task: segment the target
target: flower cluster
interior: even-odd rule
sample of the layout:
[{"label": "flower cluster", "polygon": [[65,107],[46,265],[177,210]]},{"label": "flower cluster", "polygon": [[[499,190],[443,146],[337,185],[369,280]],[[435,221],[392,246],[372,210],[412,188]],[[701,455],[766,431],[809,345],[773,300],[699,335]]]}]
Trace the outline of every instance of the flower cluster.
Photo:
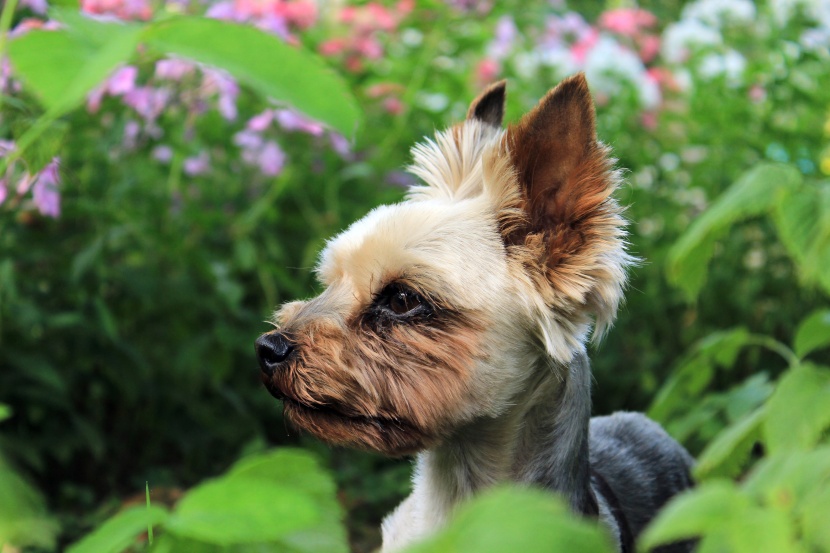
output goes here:
[{"label": "flower cluster", "polygon": [[349,71],[356,72],[363,70],[365,60],[377,60],[384,56],[384,48],[379,38],[381,34],[393,32],[414,7],[414,0],[399,0],[393,7],[388,8],[377,2],[371,2],[363,6],[347,6],[342,8],[337,16],[337,21],[345,27],[345,33],[322,43],[319,48],[320,53],[328,57],[340,57],[344,65]]},{"label": "flower cluster", "polygon": [[[58,168],[60,161],[56,156],[44,168],[32,174],[26,169],[20,169],[21,164],[12,162],[8,165],[4,175],[0,179],[0,206],[7,201],[17,206],[30,201],[34,208],[44,216],[56,218],[60,215],[60,195],[58,189],[60,182]],[[0,159],[7,158],[12,154],[16,146],[13,141],[5,140],[0,140]]]},{"label": "flower cluster", "polygon": [[541,67],[549,67],[562,76],[583,70],[597,93],[599,103],[620,92],[620,87],[626,83],[636,88],[643,109],[652,110],[660,105],[661,95],[659,74],[651,66],[660,50],[660,37],[656,32],[657,18],[648,11],[632,8],[620,8],[603,13],[596,24],[592,25],[576,12],[568,11],[552,14],[547,17],[542,35],[529,47],[520,44],[515,22],[508,16],[501,17],[497,25],[486,56],[477,66],[477,79],[482,82],[492,81],[500,73],[505,62],[512,61],[515,70],[522,78],[531,78]]}]

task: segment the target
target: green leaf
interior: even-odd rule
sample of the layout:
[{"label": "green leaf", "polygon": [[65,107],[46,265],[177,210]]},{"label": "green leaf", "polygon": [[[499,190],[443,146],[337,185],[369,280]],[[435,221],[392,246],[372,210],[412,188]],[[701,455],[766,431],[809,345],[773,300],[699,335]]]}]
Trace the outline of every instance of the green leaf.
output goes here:
[{"label": "green leaf", "polygon": [[696,479],[700,480],[714,476],[736,476],[744,465],[754,444],[761,439],[762,424],[765,416],[765,411],[762,406],[740,421],[730,426],[719,434],[714,440],[709,443],[699,457],[695,470]]},{"label": "green leaf", "polygon": [[800,324],[796,332],[794,344],[795,352],[801,359],[811,352],[824,347],[830,346],[830,309],[822,309],[814,312],[804,320]]},{"label": "green leaf", "polygon": [[768,449],[773,454],[787,451],[808,449],[817,443],[824,431],[830,424],[830,369],[810,364],[806,364],[786,371],[781,379],[774,394],[767,403],[767,415],[764,427],[765,442]]},{"label": "green leaf", "polygon": [[669,251],[667,263],[667,276],[670,282],[681,288],[690,300],[696,296],[704,283],[706,267],[712,255],[715,241],[724,235],[734,223],[749,217],[765,213],[773,207],[781,190],[788,190],[798,187],[802,180],[801,174],[794,168],[786,165],[763,163],[757,165],[745,173],[720,196],[690,227],[680,238]]},{"label": "green leaf", "polygon": [[733,517],[740,517],[749,509],[750,504],[747,498],[741,494],[732,482],[715,480],[703,484],[691,490],[677,495],[660,511],[655,519],[646,528],[637,543],[645,549],[650,549],[662,544],[691,538],[720,530]]},{"label": "green leaf", "polygon": [[349,549],[346,531],[341,522],[343,515],[341,507],[336,498],[336,485],[332,477],[322,469],[316,459],[305,450],[281,448],[270,452],[242,459],[233,466],[227,474],[227,478],[254,478],[269,481],[303,491],[313,498],[321,519],[318,524],[308,529],[286,535],[280,541],[296,551],[306,551],[310,553],[347,553]]},{"label": "green leaf", "polygon": [[289,104],[311,117],[329,125],[348,137],[352,135],[359,121],[360,114],[356,102],[341,78],[317,56],[300,48],[290,46],[279,39],[255,28],[207,18],[182,17],[154,23],[147,34],[149,43],[164,53],[180,56],[223,69],[241,81],[264,95]]},{"label": "green leaf", "polygon": [[132,508],[117,514],[105,522],[88,535],[68,548],[66,553],[120,553],[126,549],[135,542],[137,537],[147,531],[148,527],[163,524],[170,515],[165,509],[154,506],[148,507],[142,506]]},{"label": "green leaf", "polygon": [[830,185],[821,184],[810,186],[802,186],[782,194],[775,211],[775,221],[779,236],[798,266],[800,275],[807,284],[819,284],[825,292],[830,293]]},{"label": "green leaf", "polygon": [[9,418],[12,416],[12,409],[7,405],[0,403],[0,422]]},{"label": "green leaf", "polygon": [[0,516],[0,545],[7,544],[20,547],[25,546],[36,546],[52,550],[54,546],[55,538],[59,528],[55,521],[48,514],[45,503],[40,493],[32,486],[0,456]]},{"label": "green leaf", "polygon": [[547,492],[524,489],[501,488],[481,495],[462,508],[447,528],[427,540],[405,549],[406,553],[448,553],[453,552],[500,553],[511,551],[526,553],[547,553],[551,551],[597,553],[613,551],[609,538],[599,526],[573,516],[559,499]]},{"label": "green leaf", "polygon": [[290,533],[309,528],[319,521],[319,516],[310,497],[297,490],[262,479],[237,477],[211,480],[189,491],[179,503],[166,526],[169,531],[182,536],[220,545],[276,541]]},{"label": "green leaf", "polygon": [[743,486],[745,491],[764,503],[784,511],[793,511],[823,488],[822,483],[830,482],[830,448],[823,447],[809,452],[786,452],[763,459],[749,474]]},{"label": "green leaf", "polygon": [[57,117],[80,105],[91,90],[104,81],[109,74],[132,56],[140,36],[140,28],[123,27],[123,31],[114,35],[107,41],[99,45],[69,31],[31,31],[9,43],[9,52],[15,76],[21,78],[43,104],[52,118]]},{"label": "green leaf", "polygon": [[126,31],[131,32],[141,32],[141,25],[119,21],[106,22],[86,16],[78,8],[57,6],[49,9],[49,16],[62,24],[74,35],[86,42],[102,46],[113,40]]}]

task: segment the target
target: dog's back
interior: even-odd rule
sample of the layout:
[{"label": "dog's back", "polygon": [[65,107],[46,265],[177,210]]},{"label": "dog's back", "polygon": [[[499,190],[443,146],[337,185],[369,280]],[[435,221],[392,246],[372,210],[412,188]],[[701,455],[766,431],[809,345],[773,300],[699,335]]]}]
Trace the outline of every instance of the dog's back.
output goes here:
[{"label": "dog's back", "polygon": [[[589,438],[591,470],[600,475],[610,488],[626,520],[631,533],[635,538],[672,496],[693,485],[690,474],[694,461],[687,451],[664,431],[658,424],[639,413],[620,412],[607,416],[591,418]],[[665,553],[679,553],[691,550],[691,543],[683,542],[659,549]]]}]

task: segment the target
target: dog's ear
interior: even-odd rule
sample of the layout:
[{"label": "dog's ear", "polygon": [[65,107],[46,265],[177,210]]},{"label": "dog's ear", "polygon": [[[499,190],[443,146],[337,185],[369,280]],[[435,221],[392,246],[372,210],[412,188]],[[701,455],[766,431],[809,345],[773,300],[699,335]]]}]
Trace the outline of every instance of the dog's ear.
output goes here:
[{"label": "dog's ear", "polygon": [[502,80],[488,86],[471,104],[468,110],[466,119],[471,120],[475,119],[495,127],[501,127],[504,115],[506,91],[506,81]]},{"label": "dog's ear", "polygon": [[508,245],[524,248],[544,276],[544,286],[569,303],[584,306],[597,315],[599,328],[613,319],[625,280],[625,269],[633,260],[624,251],[625,222],[620,214],[620,208],[611,196],[619,181],[607,148],[596,140],[594,107],[585,77],[581,73],[563,81],[543,98],[536,107],[508,129],[505,138],[521,194],[525,224],[514,226],[504,238]]}]

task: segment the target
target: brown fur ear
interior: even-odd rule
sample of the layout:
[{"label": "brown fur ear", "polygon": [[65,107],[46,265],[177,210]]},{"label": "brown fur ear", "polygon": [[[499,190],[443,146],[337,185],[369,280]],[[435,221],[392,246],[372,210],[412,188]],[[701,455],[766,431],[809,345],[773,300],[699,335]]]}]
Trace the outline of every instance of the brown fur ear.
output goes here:
[{"label": "brown fur ear", "polygon": [[505,140],[520,188],[526,224],[513,228],[505,238],[508,245],[521,245],[533,256],[552,288],[580,303],[612,303],[615,310],[618,297],[591,297],[610,285],[619,294],[625,278],[624,269],[630,259],[624,251],[624,223],[618,205],[610,196],[619,181],[607,148],[596,140],[594,107],[585,77],[581,73],[563,81],[543,98],[535,108],[507,130]]},{"label": "brown fur ear", "polygon": [[506,81],[502,80],[492,84],[479,95],[471,104],[468,110],[467,116],[467,120],[471,120],[475,119],[496,127],[501,127],[503,119],[504,113],[506,90]]}]

